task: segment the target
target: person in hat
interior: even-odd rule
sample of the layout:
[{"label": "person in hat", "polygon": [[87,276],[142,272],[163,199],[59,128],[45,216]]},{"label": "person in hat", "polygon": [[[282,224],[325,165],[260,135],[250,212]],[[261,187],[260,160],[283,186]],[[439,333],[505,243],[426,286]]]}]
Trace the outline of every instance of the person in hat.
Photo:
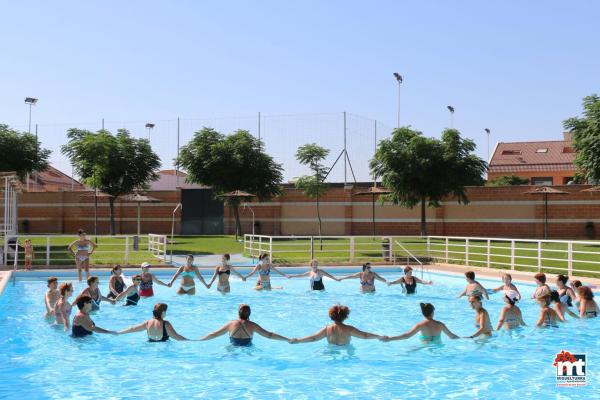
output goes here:
[{"label": "person in hat", "polygon": [[421,311],[425,319],[413,326],[410,330],[403,334],[391,337],[385,336],[381,340],[385,342],[399,340],[407,339],[413,336],[417,333],[420,333],[420,338],[423,343],[441,343],[441,334],[442,332],[450,338],[453,339],[459,339],[459,336],[450,331],[445,324],[434,319],[434,315],[435,307],[429,303],[420,303]]},{"label": "person in hat", "polygon": [[503,273],[502,278],[503,284],[495,288],[491,289],[488,290],[488,293],[492,294],[503,290],[506,295],[509,291],[513,291],[516,292],[517,296],[517,300],[521,300],[521,295],[518,289],[512,282],[512,278],[511,274],[507,273]]},{"label": "person in hat", "polygon": [[156,276],[149,272],[150,265],[147,261],[141,264],[142,271],[141,276],[141,281],[139,285],[139,293],[138,291],[140,297],[151,297],[154,295],[153,290],[153,283],[156,283],[160,285],[168,287],[169,285],[156,278]]},{"label": "person in hat", "polygon": [[526,326],[522,318],[522,314],[520,308],[515,304],[520,300],[520,295],[517,291],[513,290],[506,290],[504,293],[503,299],[506,304],[501,311],[499,319],[497,325],[496,330],[500,330],[503,326],[506,330],[517,328],[521,326]]}]

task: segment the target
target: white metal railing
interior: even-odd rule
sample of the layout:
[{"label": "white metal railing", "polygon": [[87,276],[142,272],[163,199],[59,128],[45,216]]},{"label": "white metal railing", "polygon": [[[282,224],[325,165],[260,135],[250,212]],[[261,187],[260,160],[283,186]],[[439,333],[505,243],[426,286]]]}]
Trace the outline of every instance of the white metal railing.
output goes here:
[{"label": "white metal railing", "polygon": [[395,243],[398,247],[406,252],[407,264],[406,262],[407,266],[410,262],[411,258],[417,262],[420,266],[421,279],[422,277],[423,279],[424,268],[424,264],[415,256],[402,244],[397,241],[395,241]]},{"label": "white metal railing", "polygon": [[[96,243],[97,247],[90,258],[90,263],[98,265],[120,263],[126,264],[146,261],[153,256],[164,259],[166,252],[166,235],[155,235],[151,234],[138,236],[132,235],[117,235],[113,236],[107,235],[89,236],[89,239]],[[74,265],[74,258],[66,247],[78,237],[73,235],[13,235],[4,237],[0,264],[7,265],[13,264],[24,265],[24,243],[26,239],[32,240],[33,254],[32,266],[61,265]]]}]

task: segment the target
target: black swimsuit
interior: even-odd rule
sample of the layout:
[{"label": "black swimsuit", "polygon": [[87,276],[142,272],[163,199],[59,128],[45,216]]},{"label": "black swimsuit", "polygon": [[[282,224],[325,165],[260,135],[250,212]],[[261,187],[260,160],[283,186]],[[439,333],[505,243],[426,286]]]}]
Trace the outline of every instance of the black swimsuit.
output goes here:
[{"label": "black swimsuit", "polygon": [[[243,324],[240,323],[240,324],[237,330],[233,332],[230,338],[230,343],[235,346],[247,347],[252,345],[252,338],[245,328]],[[233,335],[239,331],[239,330],[243,330],[244,333],[250,337],[244,338],[236,338],[232,336]]]},{"label": "black swimsuit", "polygon": [[140,298],[140,297],[137,291],[134,292],[134,293],[126,297],[126,301],[125,306],[133,306],[137,305]]},{"label": "black swimsuit", "polygon": [[163,335],[161,339],[157,340],[149,338],[149,342],[164,342],[168,340],[169,340],[169,336],[167,332],[166,325],[167,324],[163,321],[162,323],[163,327]]},{"label": "black swimsuit", "polygon": [[[118,278],[115,280],[114,287],[114,288],[117,293],[118,294],[122,293],[125,287],[125,285],[122,279],[123,278]],[[117,297],[111,290],[110,292],[107,296],[108,298],[113,299]]]},{"label": "black swimsuit", "polygon": [[416,291],[417,283],[413,276],[413,282],[414,283],[410,284],[407,282],[405,277],[403,277],[403,281],[406,289],[407,294],[414,294]]},{"label": "black swimsuit", "polygon": [[76,338],[79,337],[84,337],[88,335],[92,335],[94,333],[91,331],[89,331],[82,326],[73,324],[72,327],[72,334],[71,336]]}]

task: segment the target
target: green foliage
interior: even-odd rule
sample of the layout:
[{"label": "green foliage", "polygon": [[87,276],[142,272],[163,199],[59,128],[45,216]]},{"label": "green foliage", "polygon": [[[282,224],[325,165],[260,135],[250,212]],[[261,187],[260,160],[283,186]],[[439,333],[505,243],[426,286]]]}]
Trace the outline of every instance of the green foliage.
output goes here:
[{"label": "green foliage", "polygon": [[0,171],[15,171],[22,180],[28,173],[43,171],[49,167],[48,161],[51,151],[41,147],[35,135],[27,133],[21,133],[15,130],[11,129],[8,125],[0,124],[0,153],[2,156],[0,159]]},{"label": "green foliage", "polygon": [[589,182],[596,184],[600,181],[600,97],[594,94],[583,98],[583,117],[579,118],[575,117],[567,119],[563,123],[564,128],[570,130],[573,135],[573,147],[576,152],[575,164]]},{"label": "green foliage", "polygon": [[421,132],[413,130],[408,127],[404,127],[395,130],[390,138],[381,141],[370,164],[373,175],[381,178],[383,185],[393,191],[387,198],[396,204],[410,208],[420,203],[422,208],[421,217],[421,234],[426,234],[425,205],[437,207],[442,199],[448,195],[454,195],[460,203],[468,203],[465,186],[483,184],[482,176],[487,168],[487,163],[472,153],[476,147],[471,139],[462,139],[456,129],[444,129],[441,140],[424,137]]},{"label": "green foliage", "polygon": [[303,165],[307,165],[311,170],[313,174],[299,177],[296,182],[295,186],[302,191],[307,197],[316,198],[316,207],[318,223],[318,231],[320,237],[322,234],[322,223],[320,213],[320,205],[319,198],[328,190],[324,180],[327,174],[328,170],[323,164],[323,160],[328,156],[329,150],[317,145],[315,142],[298,147],[296,154],[296,159]]},{"label": "green foliage", "polygon": [[76,172],[85,183],[94,187],[111,196],[109,199],[111,215],[111,234],[115,234],[114,223],[114,200],[120,196],[131,193],[132,191],[146,187],[148,183],[158,178],[158,171],[161,165],[159,156],[153,151],[147,139],[134,139],[127,130],[123,129],[118,130],[116,135],[112,135],[108,130],[102,130],[95,132],[77,129],[69,129],[67,133],[68,143],[62,146],[61,150],[70,160]]},{"label": "green foliage", "polygon": [[492,180],[487,182],[485,186],[496,187],[506,186],[519,185],[527,185],[531,182],[529,179],[514,175],[505,175]]}]

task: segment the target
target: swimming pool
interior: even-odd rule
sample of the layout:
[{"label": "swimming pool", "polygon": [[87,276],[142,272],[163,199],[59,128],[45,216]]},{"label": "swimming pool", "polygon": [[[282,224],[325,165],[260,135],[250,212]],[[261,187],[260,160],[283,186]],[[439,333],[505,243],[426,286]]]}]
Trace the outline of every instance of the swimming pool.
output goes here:
[{"label": "swimming pool", "polygon": [[[255,336],[255,347],[243,349],[230,347],[226,336],[207,342],[186,342],[148,343],[144,332],[121,336],[98,335],[81,340],[73,340],[59,328],[50,327],[43,319],[45,282],[40,280],[17,280],[16,286],[8,285],[0,300],[0,398],[67,398],[90,399],[143,398],[298,399],[342,397],[351,398],[504,398],[599,398],[600,320],[572,321],[558,329],[533,329],[538,313],[538,305],[524,299],[521,305],[527,328],[512,334],[501,333],[485,342],[464,339],[452,341],[445,338],[442,346],[422,346],[416,336],[408,340],[386,343],[354,339],[352,345],[345,348],[332,348],[324,342],[292,345]],[[367,331],[391,335],[402,333],[422,319],[418,302],[427,301],[436,305],[436,319],[443,320],[454,333],[464,336],[474,333],[474,314],[465,299],[455,299],[464,286],[464,279],[456,276],[432,274],[435,286],[420,286],[417,295],[409,297],[402,294],[399,286],[388,287],[378,282],[376,295],[360,295],[358,280],[335,282],[325,279],[327,293],[309,292],[306,279],[289,280],[274,278],[272,283],[285,289],[262,293],[252,290],[252,283],[232,279],[232,293],[223,297],[214,290],[200,290],[197,296],[177,296],[174,288],[155,287],[156,297],[142,301],[138,307],[123,307],[103,303],[100,312],[92,316],[98,326],[118,330],[150,318],[153,305],[159,301],[169,304],[167,316],[179,333],[189,338],[197,338],[215,329],[236,316],[238,304],[244,302],[252,306],[252,319],[268,329],[290,337],[299,337],[314,333],[329,322],[327,308],[337,302],[350,306],[352,311],[347,322]],[[562,349],[588,355],[587,387],[556,387],[554,357]],[[485,304],[495,325],[503,303],[499,293]],[[518,285],[525,299],[534,287]],[[106,293],[107,278],[103,276],[100,288]],[[389,273],[386,278],[398,278],[401,273]],[[490,281],[479,279],[485,285],[493,286]],[[84,287],[76,284],[76,294]]]}]

